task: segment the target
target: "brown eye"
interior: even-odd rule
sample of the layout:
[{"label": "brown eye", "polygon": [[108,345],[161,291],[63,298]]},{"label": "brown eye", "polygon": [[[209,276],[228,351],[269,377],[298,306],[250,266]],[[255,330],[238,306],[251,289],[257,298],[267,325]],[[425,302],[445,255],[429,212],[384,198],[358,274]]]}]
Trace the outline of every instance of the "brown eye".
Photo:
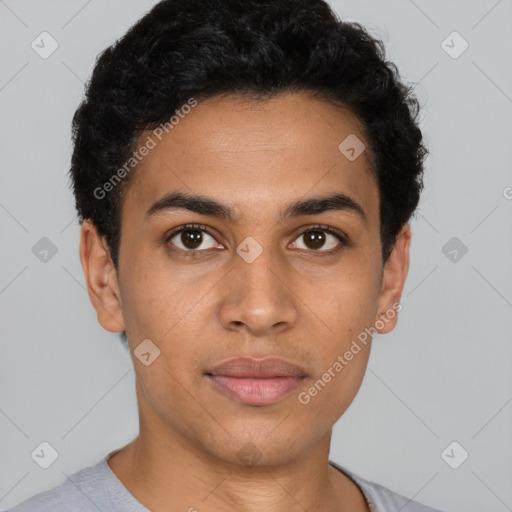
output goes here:
[{"label": "brown eye", "polygon": [[305,245],[312,249],[320,249],[325,243],[326,238],[325,234],[321,231],[315,230],[317,231],[310,231],[303,234]]},{"label": "brown eye", "polygon": [[201,244],[203,240],[203,236],[201,231],[197,229],[189,229],[183,230],[180,234],[180,240],[184,247],[188,249],[197,249]]},{"label": "brown eye", "polygon": [[341,235],[326,228],[314,228],[303,231],[297,239],[299,241],[303,239],[302,243],[294,241],[295,248],[302,249],[307,249],[320,252],[332,252],[346,244],[345,241]]},{"label": "brown eye", "polygon": [[[167,241],[170,242],[178,248],[184,251],[196,251],[199,249],[204,250],[215,247],[218,245],[215,239],[210,235],[206,229],[193,226],[184,226],[168,237]],[[204,246],[204,244],[208,244],[208,241],[210,245]]]}]

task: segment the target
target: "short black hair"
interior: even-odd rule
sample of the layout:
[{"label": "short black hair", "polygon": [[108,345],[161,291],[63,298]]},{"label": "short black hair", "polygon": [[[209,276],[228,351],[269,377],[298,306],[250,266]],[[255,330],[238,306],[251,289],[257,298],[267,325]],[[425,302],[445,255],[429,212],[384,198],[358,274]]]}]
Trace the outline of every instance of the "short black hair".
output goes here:
[{"label": "short black hair", "polygon": [[[359,23],[343,21],[324,0],[164,0],[158,3],[117,41],[98,56],[92,76],[86,85],[85,97],[73,117],[73,151],[70,172],[79,220],[90,219],[107,242],[114,265],[117,271],[123,191],[133,173],[126,167],[144,130],[154,129],[165,123],[192,98],[196,101],[224,94],[239,94],[257,100],[288,92],[304,92],[349,108],[362,123],[364,135],[369,141],[373,172],[379,187],[380,233],[383,263],[387,260],[402,225],[408,221],[418,204],[422,188],[423,164],[427,153],[418,124],[419,103],[412,93],[412,86],[403,83],[396,65],[386,60],[384,45]],[[115,176],[121,183],[112,185]]]}]

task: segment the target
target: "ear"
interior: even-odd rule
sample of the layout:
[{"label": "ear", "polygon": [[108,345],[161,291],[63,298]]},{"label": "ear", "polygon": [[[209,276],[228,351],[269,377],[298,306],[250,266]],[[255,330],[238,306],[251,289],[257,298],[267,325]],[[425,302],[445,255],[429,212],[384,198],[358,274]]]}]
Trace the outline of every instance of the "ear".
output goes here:
[{"label": "ear", "polygon": [[377,317],[374,324],[376,329],[381,335],[390,332],[396,325],[398,318],[397,312],[402,308],[399,304],[409,267],[409,250],[411,238],[411,231],[410,226],[406,223],[402,227],[395,241],[392,251],[387,260],[384,267]]},{"label": "ear", "polygon": [[81,225],[80,258],[86,281],[89,297],[97,313],[98,322],[107,330],[111,332],[122,332],[125,328],[117,274],[106,242],[103,237],[100,237],[95,226],[90,219],[85,219]]}]

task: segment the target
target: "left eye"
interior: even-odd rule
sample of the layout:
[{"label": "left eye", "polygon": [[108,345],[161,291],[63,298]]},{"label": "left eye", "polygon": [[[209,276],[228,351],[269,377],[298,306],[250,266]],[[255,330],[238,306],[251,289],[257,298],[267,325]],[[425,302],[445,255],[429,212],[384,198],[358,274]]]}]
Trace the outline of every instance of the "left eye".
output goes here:
[{"label": "left eye", "polygon": [[[302,249],[311,249],[315,251],[319,251],[322,248],[321,252],[329,252],[329,250],[335,249],[340,243],[344,241],[342,237],[336,233],[332,233],[328,230],[319,228],[313,228],[303,232],[299,236],[296,240],[304,239],[304,242],[298,244],[294,241],[295,248]],[[328,247],[324,247],[326,243]]]}]

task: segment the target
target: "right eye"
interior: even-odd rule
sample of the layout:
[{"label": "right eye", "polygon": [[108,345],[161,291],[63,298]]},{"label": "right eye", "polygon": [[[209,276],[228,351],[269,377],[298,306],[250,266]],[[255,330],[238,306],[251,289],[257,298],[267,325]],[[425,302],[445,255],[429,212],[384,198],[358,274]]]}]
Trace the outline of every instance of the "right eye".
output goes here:
[{"label": "right eye", "polygon": [[[166,242],[170,242],[181,251],[188,252],[197,252],[214,248],[218,244],[215,239],[206,226],[195,224],[187,224],[176,229],[167,237]],[[210,245],[201,249],[199,249],[202,245],[209,242]]]}]

